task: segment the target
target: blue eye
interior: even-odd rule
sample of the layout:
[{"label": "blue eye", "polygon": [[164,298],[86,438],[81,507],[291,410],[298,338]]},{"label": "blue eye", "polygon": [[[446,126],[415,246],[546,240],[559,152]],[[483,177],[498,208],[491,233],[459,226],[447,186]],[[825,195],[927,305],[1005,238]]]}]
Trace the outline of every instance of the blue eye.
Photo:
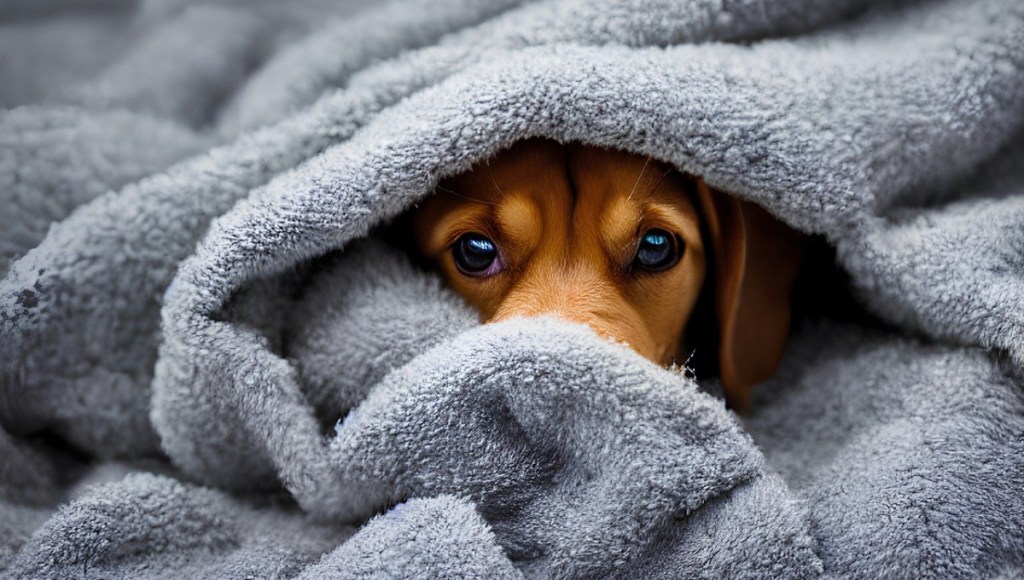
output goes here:
[{"label": "blue eye", "polygon": [[640,241],[634,260],[634,264],[648,271],[656,272],[665,270],[673,266],[678,262],[681,255],[680,244],[677,237],[662,229],[655,228],[646,231]]},{"label": "blue eye", "polygon": [[496,244],[488,238],[480,234],[474,233],[467,233],[458,238],[452,248],[452,252],[455,263],[460,272],[467,275],[477,277],[484,277],[493,275],[500,271],[501,267]]}]

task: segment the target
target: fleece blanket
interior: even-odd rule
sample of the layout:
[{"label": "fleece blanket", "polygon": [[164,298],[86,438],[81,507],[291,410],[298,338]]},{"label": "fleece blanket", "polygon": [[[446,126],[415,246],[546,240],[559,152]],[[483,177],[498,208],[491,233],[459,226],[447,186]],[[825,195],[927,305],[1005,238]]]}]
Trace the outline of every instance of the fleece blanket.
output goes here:
[{"label": "fleece blanket", "polygon": [[[11,1],[0,4],[0,517],[0,575],[12,578],[166,578],[1019,577],[1024,571],[1024,7],[1018,0],[397,0],[382,5],[328,0],[191,2],[186,0]],[[449,177],[524,138],[536,136],[624,149],[661,160],[755,204],[828,245],[863,316],[806,315],[797,320],[779,372],[756,390],[751,413],[738,417],[717,397],[715,380],[657,366],[580,326],[544,317],[483,326],[461,301],[378,232]]]}]

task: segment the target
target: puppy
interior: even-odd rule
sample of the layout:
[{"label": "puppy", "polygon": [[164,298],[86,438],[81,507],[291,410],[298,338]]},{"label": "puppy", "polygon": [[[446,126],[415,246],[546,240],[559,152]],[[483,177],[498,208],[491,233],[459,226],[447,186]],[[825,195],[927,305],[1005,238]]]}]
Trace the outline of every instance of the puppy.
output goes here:
[{"label": "puppy", "polygon": [[687,361],[686,330],[702,293],[710,296],[715,321],[718,370],[728,402],[736,409],[746,408],[752,386],[772,376],[781,356],[790,324],[790,291],[799,267],[801,251],[800,237],[758,207],[709,189],[701,180],[688,177],[659,162],[638,155],[577,144],[562,145],[549,139],[525,140],[463,174],[442,182],[411,218],[414,241],[423,256],[438,267],[446,282],[489,322],[516,316],[554,315],[590,326],[597,333],[626,343],[643,356],[661,365]]}]

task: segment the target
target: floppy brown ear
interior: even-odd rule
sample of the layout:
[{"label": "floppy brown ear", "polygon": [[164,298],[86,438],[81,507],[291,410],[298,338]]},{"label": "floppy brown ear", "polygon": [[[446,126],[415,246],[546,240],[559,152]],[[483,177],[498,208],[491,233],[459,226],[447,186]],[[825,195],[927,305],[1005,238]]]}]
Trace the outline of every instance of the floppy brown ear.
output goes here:
[{"label": "floppy brown ear", "polygon": [[714,260],[714,284],[715,312],[719,329],[719,362],[721,379],[727,400],[733,408],[742,411],[748,406],[751,392],[755,385],[771,377],[779,364],[789,332],[791,312],[790,294],[802,260],[802,241],[800,235],[777,220],[760,207],[709,188],[702,179],[697,179],[697,201],[703,215]]}]

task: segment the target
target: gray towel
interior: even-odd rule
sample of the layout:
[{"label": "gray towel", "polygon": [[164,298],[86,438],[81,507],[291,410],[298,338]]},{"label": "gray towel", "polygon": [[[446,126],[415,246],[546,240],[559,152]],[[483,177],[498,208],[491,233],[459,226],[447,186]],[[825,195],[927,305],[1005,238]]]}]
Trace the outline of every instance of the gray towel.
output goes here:
[{"label": "gray towel", "polygon": [[[720,577],[967,577],[1024,574],[1024,110],[1024,6],[1017,0],[880,1],[398,0],[377,9],[316,0],[288,3],[92,2],[51,1],[0,8],[0,77],[21,81],[1,90],[0,196],[0,571],[13,578]],[[716,383],[659,367],[579,326],[544,317],[484,325],[437,280],[372,233],[452,176],[523,138],[537,136],[625,149],[668,162],[832,245],[860,306],[883,323],[799,319],[777,376],[757,389],[752,414],[738,418],[714,395]]]}]

